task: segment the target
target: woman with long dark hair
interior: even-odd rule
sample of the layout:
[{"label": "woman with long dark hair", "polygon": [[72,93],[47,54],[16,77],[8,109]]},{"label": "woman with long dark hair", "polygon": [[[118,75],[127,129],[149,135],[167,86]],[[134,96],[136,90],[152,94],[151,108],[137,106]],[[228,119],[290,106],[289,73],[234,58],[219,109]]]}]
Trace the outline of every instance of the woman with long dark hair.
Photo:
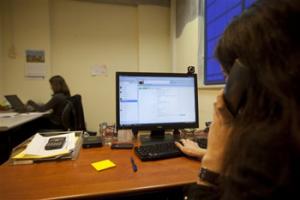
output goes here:
[{"label": "woman with long dark hair", "polygon": [[27,105],[31,106],[37,111],[43,112],[49,110],[53,109],[52,110],[51,114],[47,117],[49,121],[44,123],[43,128],[63,128],[62,125],[61,118],[63,110],[67,102],[66,100],[70,97],[70,92],[68,87],[63,77],[57,75],[52,77],[51,77],[49,81],[53,92],[52,97],[46,104],[42,105],[40,105],[31,100],[27,101]]},{"label": "woman with long dark hair", "polygon": [[300,88],[299,82],[300,78],[300,32],[298,27],[300,16],[300,0],[258,0],[255,4],[239,16],[229,25],[220,39],[216,49],[216,56],[223,68],[224,72],[228,75],[236,61],[248,68],[248,75],[251,80],[245,92],[245,101],[238,113],[233,117],[229,111],[225,102],[223,92],[218,96],[215,104],[213,122],[208,137],[208,146],[207,151],[200,151],[197,156],[202,157],[201,168],[197,185],[191,188],[188,199],[224,199],[228,200],[243,199],[299,199],[298,184],[300,177]]}]

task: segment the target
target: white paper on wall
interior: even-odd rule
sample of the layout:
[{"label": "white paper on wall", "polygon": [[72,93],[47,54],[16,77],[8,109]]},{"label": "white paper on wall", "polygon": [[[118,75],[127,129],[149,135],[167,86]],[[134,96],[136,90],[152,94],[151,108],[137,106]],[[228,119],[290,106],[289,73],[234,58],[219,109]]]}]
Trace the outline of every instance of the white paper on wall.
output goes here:
[{"label": "white paper on wall", "polygon": [[103,64],[101,65],[93,65],[91,68],[91,75],[94,76],[106,76],[107,74],[107,66]]}]

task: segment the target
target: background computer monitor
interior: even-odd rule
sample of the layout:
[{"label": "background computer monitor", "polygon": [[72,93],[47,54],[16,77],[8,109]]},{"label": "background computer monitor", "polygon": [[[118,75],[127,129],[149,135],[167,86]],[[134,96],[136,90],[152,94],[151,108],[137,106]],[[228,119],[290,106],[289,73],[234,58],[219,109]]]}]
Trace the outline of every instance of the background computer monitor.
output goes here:
[{"label": "background computer monitor", "polygon": [[116,72],[116,120],[118,129],[132,129],[136,134],[138,130],[151,130],[151,137],[160,136],[164,136],[164,130],[168,129],[197,128],[198,126],[198,105],[197,82],[197,78],[196,74],[166,73],[155,73],[133,72]]}]

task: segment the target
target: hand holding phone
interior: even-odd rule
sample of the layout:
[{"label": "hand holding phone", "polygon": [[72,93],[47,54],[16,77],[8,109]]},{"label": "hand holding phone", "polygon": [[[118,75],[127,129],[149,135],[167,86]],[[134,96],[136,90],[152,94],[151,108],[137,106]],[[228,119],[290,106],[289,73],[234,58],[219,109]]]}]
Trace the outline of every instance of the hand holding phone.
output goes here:
[{"label": "hand holding phone", "polygon": [[111,145],[111,149],[132,149],[134,145],[132,144],[134,143],[115,143]]},{"label": "hand holding phone", "polygon": [[224,99],[228,109],[234,117],[235,116],[236,116],[239,110],[246,100],[246,92],[248,87],[250,83],[250,75],[249,68],[245,66],[237,60],[236,60],[231,70],[227,81],[225,86],[224,93]]}]

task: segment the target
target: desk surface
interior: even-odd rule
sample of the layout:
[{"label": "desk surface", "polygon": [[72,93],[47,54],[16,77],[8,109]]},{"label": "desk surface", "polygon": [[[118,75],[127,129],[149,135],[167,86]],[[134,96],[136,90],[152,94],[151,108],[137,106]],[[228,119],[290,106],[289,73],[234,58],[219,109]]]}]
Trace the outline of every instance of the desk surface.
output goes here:
[{"label": "desk surface", "polygon": [[[157,161],[146,162],[142,162],[137,158],[132,150],[112,150],[106,146],[101,148],[87,149],[81,149],[78,159],[74,161],[49,162],[45,163],[38,163],[30,165],[13,165],[5,164],[0,167],[0,199],[29,199],[52,198],[64,198],[105,196],[116,195],[124,193],[134,193],[143,191],[161,189],[188,184],[196,182],[198,172],[201,162],[183,157],[175,158]],[[116,165],[117,167],[98,172],[89,163],[110,158]],[[133,172],[130,160],[131,155],[133,157],[138,167],[138,172]]]},{"label": "desk surface", "polygon": [[38,118],[50,112],[34,112],[32,113],[27,113],[17,114],[12,116],[6,117],[1,117],[0,120],[0,132],[2,131],[6,131],[15,127],[23,124]]}]

